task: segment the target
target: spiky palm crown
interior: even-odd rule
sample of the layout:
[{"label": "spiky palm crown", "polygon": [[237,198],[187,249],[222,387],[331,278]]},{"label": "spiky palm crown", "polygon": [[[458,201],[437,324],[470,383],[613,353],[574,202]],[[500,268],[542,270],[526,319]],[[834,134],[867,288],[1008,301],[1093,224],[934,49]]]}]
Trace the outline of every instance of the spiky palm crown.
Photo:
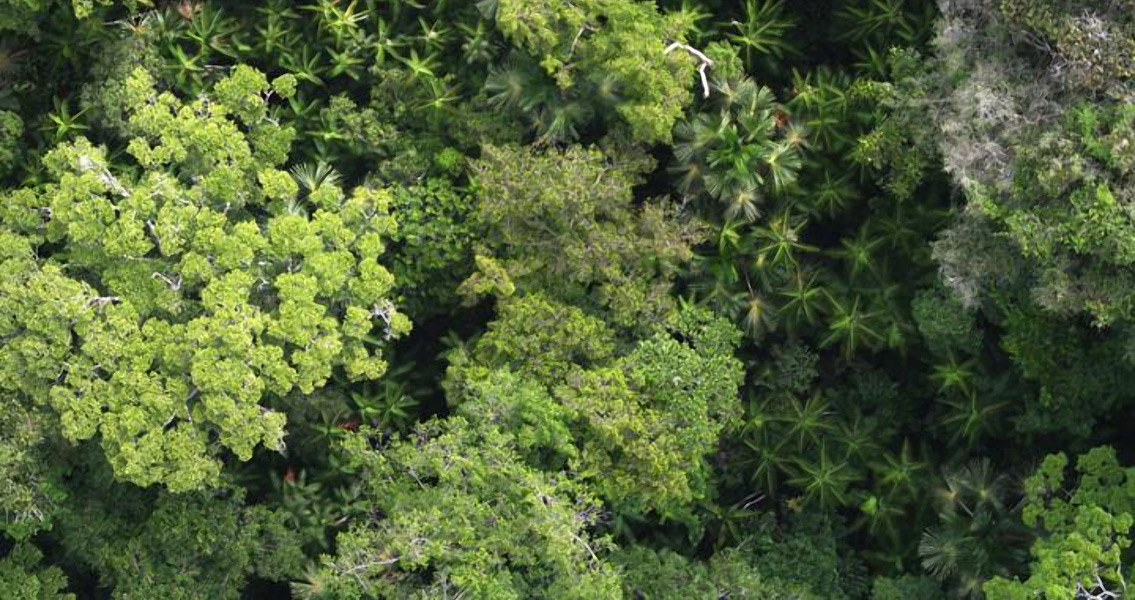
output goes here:
[{"label": "spiky palm crown", "polygon": [[950,583],[960,597],[981,597],[983,582],[996,575],[1005,575],[1024,558],[1018,544],[1022,534],[1020,524],[1009,516],[1017,509],[1011,504],[1012,484],[1006,475],[996,472],[988,459],[972,461],[946,471],[935,494],[939,515],[939,524],[925,532],[919,544],[918,551],[925,569],[937,579]]}]

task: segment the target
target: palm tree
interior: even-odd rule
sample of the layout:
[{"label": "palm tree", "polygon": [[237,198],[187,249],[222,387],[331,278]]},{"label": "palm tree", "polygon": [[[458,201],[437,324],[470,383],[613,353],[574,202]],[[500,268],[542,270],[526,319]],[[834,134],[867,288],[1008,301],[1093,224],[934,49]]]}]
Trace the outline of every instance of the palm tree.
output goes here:
[{"label": "palm tree", "polygon": [[411,362],[404,362],[386,371],[380,382],[365,382],[352,391],[350,395],[355,410],[361,421],[384,430],[406,430],[418,417],[418,408],[420,400],[427,392],[421,385],[416,385],[406,379],[415,373],[415,364]]},{"label": "palm tree", "polygon": [[843,448],[845,459],[862,461],[877,455],[879,450],[879,433],[877,429],[877,423],[874,418],[864,417],[859,410],[855,409],[852,416],[841,419],[835,437]]},{"label": "palm tree", "polygon": [[240,34],[242,29],[241,23],[234,18],[226,15],[222,8],[217,8],[210,4],[201,3],[193,13],[184,35],[195,43],[198,47],[197,56],[205,56],[211,53],[218,54],[232,58],[238,58],[242,53],[247,52],[250,48],[242,42]]},{"label": "palm tree", "polygon": [[760,215],[759,206],[767,195],[781,193],[794,184],[802,164],[800,152],[805,142],[798,127],[783,128],[777,118],[781,113],[770,90],[744,77],[733,79],[715,79],[714,86],[717,92],[706,110],[676,125],[674,150],[675,162],[668,168],[676,177],[680,192],[689,195],[704,192],[726,205],[725,214],[728,219],[743,217],[752,222]]},{"label": "palm tree", "polygon": [[782,423],[767,397],[760,400],[750,399],[747,405],[746,423],[742,430],[742,438],[744,445],[752,451],[753,457],[744,462],[752,468],[750,478],[772,497],[776,497],[780,475],[787,471],[792,461],[790,446],[783,432]]},{"label": "palm tree", "polygon": [[818,186],[810,193],[807,204],[810,214],[817,216],[823,215],[833,219],[844,211],[852,201],[858,198],[858,191],[851,183],[849,175],[845,174],[833,177],[830,170],[825,167],[822,179]]},{"label": "palm tree", "polygon": [[694,297],[699,304],[708,306],[719,314],[734,317],[739,314],[744,304],[744,294],[737,291],[736,286],[741,282],[741,274],[737,267],[736,260],[729,251],[713,254],[697,254],[692,259],[693,273],[697,278],[689,285]]},{"label": "palm tree", "polygon": [[322,52],[313,48],[311,44],[304,44],[298,56],[293,52],[288,52],[280,55],[280,66],[291,73],[298,79],[312,83],[318,86],[326,85],[321,76],[327,68],[324,62]]},{"label": "palm tree", "polygon": [[357,0],[352,0],[348,3],[339,2],[339,0],[318,0],[316,4],[301,7],[317,14],[319,30],[329,34],[334,41],[335,46],[342,47],[347,40],[358,40],[362,38],[361,23],[369,17],[369,9],[357,10]]},{"label": "palm tree", "polygon": [[853,281],[865,274],[879,275],[878,266],[873,254],[882,244],[884,240],[872,236],[867,225],[860,227],[855,237],[841,239],[841,248],[831,253],[845,262],[850,277]]},{"label": "palm tree", "polygon": [[400,61],[400,57],[396,49],[404,45],[404,43],[401,38],[392,32],[392,26],[385,20],[380,18],[376,20],[375,32],[368,39],[369,45],[373,52],[374,62],[378,67],[383,67],[386,63],[386,58],[391,57]]},{"label": "palm tree", "polygon": [[544,143],[565,142],[579,138],[577,126],[587,121],[589,115],[587,107],[583,102],[558,98],[554,101],[545,105],[543,109],[537,112],[536,126],[539,142]]},{"label": "palm tree", "polygon": [[864,527],[871,536],[883,536],[892,546],[900,542],[899,524],[909,517],[908,512],[900,503],[885,497],[868,494],[859,504],[860,514],[854,526],[857,530]]},{"label": "palm tree", "polygon": [[820,344],[824,347],[839,343],[841,347],[844,358],[850,360],[856,351],[864,346],[872,348],[883,342],[884,338],[878,330],[876,323],[879,313],[863,311],[860,307],[860,299],[857,295],[850,304],[842,303],[829,296],[830,301],[833,307],[832,313],[833,317],[829,325],[829,334]]},{"label": "palm tree", "polygon": [[832,459],[829,454],[826,445],[822,445],[818,456],[814,461],[799,459],[795,462],[795,473],[787,482],[804,491],[804,502],[817,502],[822,510],[832,509],[848,504],[852,497],[847,487],[860,478],[846,461]]},{"label": "palm tree", "polygon": [[356,81],[360,78],[365,61],[356,52],[354,47],[348,47],[341,51],[337,50],[332,47],[328,47],[327,52],[331,60],[331,63],[328,75],[333,78],[344,74]]},{"label": "palm tree", "polygon": [[967,447],[972,447],[981,436],[994,434],[999,424],[997,415],[1009,405],[1007,401],[988,402],[979,394],[975,392],[963,396],[939,400],[946,408],[946,413],[939,421],[940,425],[949,430],[951,443],[964,442]]},{"label": "palm tree", "polygon": [[[848,2],[835,14],[841,32],[836,38],[864,42],[874,42],[889,38],[896,37],[907,44],[914,44],[921,38],[928,34],[926,24],[933,20],[925,18],[925,14],[915,15],[907,9],[906,0],[869,0],[865,2]],[[932,11],[934,7],[923,7],[924,10]]]},{"label": "palm tree", "polygon": [[326,163],[320,162],[315,164],[307,163],[298,164],[291,169],[291,174],[303,192],[309,194],[316,191],[323,185],[337,185],[342,177],[333,167]]},{"label": "palm tree", "polygon": [[404,64],[414,78],[429,80],[437,77],[435,70],[439,67],[439,63],[437,54],[432,52],[427,54],[423,57],[418,54],[417,49],[411,48],[410,53],[408,57],[395,57]]},{"label": "palm tree", "polygon": [[499,109],[515,107],[520,108],[526,111],[546,101],[541,93],[532,93],[540,87],[537,82],[538,76],[528,65],[506,61],[500,65],[494,65],[490,67],[483,89],[490,106]]},{"label": "palm tree", "polygon": [[755,190],[765,183],[759,171],[762,155],[762,148],[754,144],[750,144],[742,132],[733,124],[727,124],[717,129],[717,138],[713,147],[706,155],[705,161],[709,169],[704,179],[706,189],[713,197],[722,200],[732,197],[742,192]]},{"label": "palm tree", "polygon": [[704,5],[699,0],[682,0],[681,5],[677,8],[676,12],[681,14],[681,21],[690,24],[687,35],[690,40],[696,41],[712,31],[708,31],[699,23],[711,17],[712,13],[706,10]]},{"label": "palm tree", "polygon": [[464,38],[461,47],[466,64],[489,63],[492,59],[496,52],[496,48],[492,41],[492,29],[485,20],[479,19],[475,27],[461,22],[456,26],[462,31]]},{"label": "palm tree", "polygon": [[871,224],[888,246],[902,251],[904,255],[910,256],[913,263],[925,262],[931,249],[925,242],[924,230],[937,229],[950,214],[944,211],[917,210],[908,203],[896,202],[888,215],[870,220]]},{"label": "palm tree", "polygon": [[258,54],[265,57],[274,57],[280,54],[289,52],[300,43],[301,35],[297,28],[299,16],[292,8],[291,4],[283,0],[272,0],[265,5],[255,10],[263,16],[256,28],[256,49]]},{"label": "palm tree", "polygon": [[785,36],[796,24],[793,19],[783,14],[784,0],[747,0],[744,11],[745,21],[733,21],[721,25],[733,28],[737,32],[727,34],[728,39],[743,49],[746,63],[750,71],[756,70],[755,63],[758,58],[767,58],[776,59],[769,64],[775,64],[786,54],[798,54],[798,50]]},{"label": "palm tree", "polygon": [[422,33],[417,37],[428,50],[437,51],[443,50],[447,44],[452,34],[452,29],[439,20],[430,23],[420,16],[418,20]]},{"label": "palm tree", "polygon": [[759,493],[752,493],[739,501],[730,505],[724,506],[709,501],[702,506],[710,514],[709,525],[716,549],[738,544],[748,536],[753,522],[759,513],[753,509],[765,496]]},{"label": "palm tree", "polygon": [[847,73],[822,67],[802,73],[794,71],[792,89],[795,95],[786,103],[795,121],[806,126],[811,135],[811,143],[822,150],[837,152],[855,145],[860,134],[854,125],[856,120],[848,117],[852,106],[852,100],[848,90],[854,82]]},{"label": "palm tree", "polygon": [[813,325],[826,308],[828,293],[821,285],[817,284],[818,275],[815,271],[798,269],[790,276],[786,286],[780,291],[780,295],[787,299],[780,309],[781,314],[785,316],[790,326],[798,326],[804,324]]},{"label": "palm tree", "polygon": [[776,329],[776,308],[765,297],[751,290],[744,299],[742,325],[745,331],[753,338],[759,338],[763,333]]},{"label": "palm tree", "polygon": [[918,460],[914,457],[909,439],[904,439],[901,450],[897,454],[890,452],[884,453],[879,461],[871,463],[870,467],[877,483],[887,498],[894,498],[903,501],[911,500],[919,496],[922,484],[922,480],[929,467],[928,463]]},{"label": "palm tree", "polygon": [[772,142],[765,145],[764,164],[775,191],[782,192],[790,185],[796,182],[798,172],[801,167],[802,163],[797,144],[796,146],[786,140],[778,142]]},{"label": "palm tree", "polygon": [[69,101],[57,96],[53,100],[54,110],[47,115],[47,120],[42,128],[43,132],[50,135],[53,141],[60,142],[89,129],[88,125],[81,119],[88,109],[84,108],[76,112],[72,112]]},{"label": "palm tree", "polygon": [[960,362],[951,351],[946,357],[944,362],[935,364],[932,369],[931,379],[938,383],[938,392],[943,394],[958,393],[968,395],[973,394],[976,376],[977,358],[971,358]]},{"label": "palm tree", "polygon": [[945,472],[938,492],[939,524],[924,533],[917,549],[924,568],[938,580],[952,583],[957,596],[976,598],[981,597],[983,583],[994,575],[1006,576],[1020,566],[1027,554],[1022,548],[1028,537],[1021,535],[1021,526],[1007,502],[1010,489],[1008,477],[994,471],[989,459],[982,459]]},{"label": "palm tree", "polygon": [[796,217],[786,210],[769,220],[766,225],[753,228],[752,237],[757,247],[755,253],[758,261],[774,268],[778,267],[783,268],[799,266],[796,255],[799,252],[814,252],[819,250],[815,247],[801,242],[801,233],[806,224],[804,219]]},{"label": "palm tree", "polygon": [[786,437],[795,441],[798,448],[802,450],[807,446],[819,445],[824,442],[825,435],[834,431],[835,427],[831,419],[833,414],[830,404],[822,400],[818,394],[814,394],[802,402],[798,399],[792,399],[787,412],[782,414],[780,418],[786,425]]}]

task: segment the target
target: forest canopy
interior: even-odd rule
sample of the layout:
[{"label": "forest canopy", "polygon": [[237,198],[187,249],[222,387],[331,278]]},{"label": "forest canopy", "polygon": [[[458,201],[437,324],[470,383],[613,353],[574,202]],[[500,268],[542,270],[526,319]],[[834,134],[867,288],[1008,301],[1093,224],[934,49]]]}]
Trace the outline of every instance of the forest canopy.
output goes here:
[{"label": "forest canopy", "polygon": [[1135,1],[1098,0],[0,0],[0,597],[18,599],[482,599],[1105,600],[1135,595],[1135,446],[1122,423],[1135,407],[1135,25]]}]

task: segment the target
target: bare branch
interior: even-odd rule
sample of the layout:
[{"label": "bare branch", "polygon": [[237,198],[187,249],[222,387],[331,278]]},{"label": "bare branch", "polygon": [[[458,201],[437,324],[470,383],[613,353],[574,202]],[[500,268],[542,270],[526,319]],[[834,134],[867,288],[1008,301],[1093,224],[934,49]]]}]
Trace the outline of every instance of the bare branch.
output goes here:
[{"label": "bare branch", "polygon": [[708,98],[710,90],[705,70],[714,65],[714,61],[700,51],[693,47],[679,42],[674,42],[667,47],[664,54],[668,54],[675,49],[683,49],[699,60],[698,71],[703,89],[703,97]]}]

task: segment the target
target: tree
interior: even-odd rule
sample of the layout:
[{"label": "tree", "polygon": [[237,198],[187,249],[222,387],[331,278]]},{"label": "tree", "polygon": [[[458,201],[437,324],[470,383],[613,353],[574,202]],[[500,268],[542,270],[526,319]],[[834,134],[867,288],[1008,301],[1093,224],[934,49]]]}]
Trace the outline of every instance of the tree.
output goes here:
[{"label": "tree", "polygon": [[59,458],[67,455],[66,449],[62,447],[53,431],[57,426],[46,410],[29,409],[10,395],[0,394],[0,481],[4,482],[0,495],[0,511],[3,515],[0,531],[16,540],[24,540],[42,530],[50,529],[55,514],[67,494],[62,478],[66,471],[65,464]]},{"label": "tree", "polygon": [[940,524],[924,532],[918,546],[918,553],[924,569],[939,582],[949,583],[956,595],[967,597],[980,597],[983,584],[995,577],[1003,577],[1017,567],[1023,553],[1019,545],[1023,539],[1018,524],[1008,515],[1014,508],[1007,503],[1009,494],[1007,477],[994,471],[989,459],[977,460],[944,472],[941,487],[935,492]]},{"label": "tree", "polygon": [[707,460],[723,430],[735,424],[738,417],[737,391],[742,375],[741,364],[731,355],[739,333],[728,323],[697,310],[682,311],[676,328],[638,340],[626,353],[615,355],[613,335],[602,322],[572,307],[561,306],[536,294],[503,302],[501,315],[469,353],[451,354],[449,400],[478,427],[489,428],[511,425],[523,451],[550,471],[566,468],[572,476],[586,482],[613,508],[631,513],[652,511],[675,518],[685,513],[692,501],[709,497],[711,470]]},{"label": "tree", "polygon": [[576,98],[607,100],[627,124],[633,139],[648,143],[669,142],[673,125],[693,98],[690,89],[695,80],[694,67],[697,60],[685,51],[669,52],[666,48],[673,43],[683,44],[690,24],[681,13],[662,14],[650,3],[633,0],[589,0],[567,4],[554,1],[497,0],[488,4],[499,30],[518,47],[530,54],[555,81],[558,88]]},{"label": "tree", "polygon": [[945,595],[938,584],[928,578],[909,575],[895,578],[887,577],[879,577],[873,582],[871,600],[902,600],[910,598],[918,598],[928,600],[944,599]]},{"label": "tree", "polygon": [[448,178],[439,176],[428,180],[424,185],[398,186],[392,188],[390,211],[397,216],[399,228],[391,233],[390,267],[404,301],[400,303],[413,318],[418,319],[452,310],[457,302],[457,290],[460,283],[468,277],[473,268],[472,254],[476,235],[476,227],[473,221],[476,199],[468,190],[462,189]]},{"label": "tree", "polygon": [[20,146],[20,140],[24,127],[23,121],[17,113],[5,110],[0,110],[0,178],[5,177],[18,163],[21,155]]},{"label": "tree", "polygon": [[1035,528],[1039,534],[1031,549],[1032,559],[1029,576],[1024,579],[995,578],[985,585],[985,593],[990,600],[1012,600],[1028,598],[1108,598],[1125,596],[1133,573],[1123,557],[1132,543],[1131,531],[1135,523],[1135,496],[1131,483],[1135,478],[1135,468],[1120,466],[1114,448],[1102,446],[1081,455],[1077,461],[1074,477],[1068,478],[1068,457],[1063,453],[1048,455],[1026,483],[1026,496],[1023,517],[1025,524]]},{"label": "tree", "polygon": [[364,483],[365,515],[337,538],[338,553],[322,557],[319,568],[295,588],[301,597],[334,598],[478,597],[483,598],[620,598],[619,574],[601,558],[609,546],[608,540],[591,536],[586,529],[600,517],[599,504],[583,488],[562,475],[542,472],[525,464],[513,448],[514,440],[506,430],[472,426],[460,416],[424,424],[407,437],[384,442],[365,430],[346,439],[342,448],[349,466]]},{"label": "tree", "polygon": [[43,558],[42,554],[35,546],[28,544],[20,544],[10,550],[6,556],[0,560],[0,583],[6,595],[14,600],[74,600],[76,595],[63,592],[67,585],[66,575],[57,567],[40,568],[38,564]]},{"label": "tree", "polygon": [[981,347],[981,335],[976,326],[974,313],[966,309],[960,301],[946,290],[933,288],[918,293],[911,305],[912,315],[929,349],[939,355],[955,352],[967,355],[976,355]]},{"label": "tree", "polygon": [[257,577],[272,581],[285,581],[299,576],[306,559],[301,551],[299,535],[286,525],[284,512],[244,503],[245,491],[233,487],[174,495],[165,491],[153,492],[115,483],[109,470],[97,459],[88,461],[73,483],[71,500],[59,516],[55,534],[70,557],[99,576],[99,583],[119,599],[156,596],[175,599],[237,599],[250,579]]},{"label": "tree", "polygon": [[267,119],[267,99],[272,88],[263,74],[243,66],[215,86],[212,96],[185,104],[169,93],[157,93],[151,76],[140,68],[128,79],[130,144],[136,167],[122,170],[84,138],[57,147],[44,158],[52,179],[45,186],[14,191],[0,216],[0,337],[0,388],[28,405],[49,405],[59,414],[63,436],[74,442],[97,436],[118,477],[142,485],[161,483],[178,492],[216,484],[224,451],[248,461],[255,447],[283,448],[284,416],[260,404],[263,397],[317,389],[340,367],[354,380],[378,378],[386,363],[364,342],[376,326],[386,339],[406,333],[410,324],[387,299],[394,279],[376,260],[396,222],[387,213],[389,198],[384,191],[360,188],[349,196],[330,182],[299,197],[296,182],[277,168],[286,158],[293,131]]},{"label": "tree", "polygon": [[1041,37],[1052,44],[1045,49],[1052,54],[1054,72],[1058,69],[1067,85],[1094,90],[1105,89],[1134,74],[1130,56],[1135,50],[1135,32],[1131,15],[1101,0],[1090,0],[1067,3],[1050,0],[1031,2],[1020,0],[1004,0],[999,7],[1004,18],[1015,26]]},{"label": "tree", "polygon": [[[723,204],[725,218],[753,221],[766,210],[770,197],[782,193],[794,182],[801,167],[801,151],[805,141],[798,128],[783,125],[783,107],[776,103],[772,90],[745,76],[714,76],[713,83],[715,92],[699,112],[676,125],[675,162],[670,166],[681,192],[692,197],[705,192]],[[782,227],[789,226],[786,215]]]},{"label": "tree", "polygon": [[635,207],[632,187],[641,181],[641,174],[651,166],[648,158],[636,152],[610,152],[574,147],[561,151],[540,152],[518,147],[487,147],[472,167],[479,199],[476,215],[484,233],[483,240],[489,251],[485,253],[501,264],[512,282],[521,290],[539,290],[567,302],[606,311],[617,325],[634,328],[650,323],[671,323],[676,311],[675,301],[667,294],[682,261],[690,259],[692,245],[700,239],[700,227],[661,202]]},{"label": "tree", "polygon": [[635,546],[616,552],[611,559],[625,570],[623,589],[626,597],[659,600],[670,597],[702,598],[775,599],[811,600],[822,597],[805,583],[789,582],[765,574],[748,553],[737,547],[716,552],[708,561],[693,560],[669,550],[656,551],[642,546]]},{"label": "tree", "polygon": [[[36,32],[37,20],[44,18],[46,13],[52,8],[54,3],[50,0],[3,0],[0,4],[0,31],[8,30],[20,33]],[[70,4],[70,11],[79,19],[90,17],[95,10],[106,6],[123,5],[132,11],[140,5],[149,5],[151,0],[126,0],[120,3],[113,0],[72,0],[66,4]]]},{"label": "tree", "polygon": [[[1026,2],[1008,0],[968,10],[961,3],[945,2],[944,27],[938,42],[938,68],[928,77],[940,80],[923,104],[935,118],[944,166],[969,199],[966,213],[939,244],[938,252],[948,282],[964,298],[973,298],[975,288],[990,292],[1016,287],[1026,288],[1044,309],[1060,315],[1086,314],[1100,327],[1127,321],[1132,316],[1131,245],[1121,201],[1128,193],[1131,165],[1123,156],[1135,113],[1103,92],[1123,87],[1135,38],[1127,11],[1116,11],[1108,2]],[[1037,42],[1031,51],[1020,53],[1014,41],[1029,35]],[[1002,240],[982,239],[992,234]]]},{"label": "tree", "polygon": [[[1135,0],[475,0],[264,0],[0,0],[0,588],[4,597],[219,598],[286,596],[335,598],[745,598],[895,600],[1004,594],[1007,598],[1127,596],[1131,565],[1125,426],[1135,372],[1135,152]],[[1021,502],[1014,466],[1111,442],[1116,459],[1092,453],[1079,471],[1060,464]]]}]

